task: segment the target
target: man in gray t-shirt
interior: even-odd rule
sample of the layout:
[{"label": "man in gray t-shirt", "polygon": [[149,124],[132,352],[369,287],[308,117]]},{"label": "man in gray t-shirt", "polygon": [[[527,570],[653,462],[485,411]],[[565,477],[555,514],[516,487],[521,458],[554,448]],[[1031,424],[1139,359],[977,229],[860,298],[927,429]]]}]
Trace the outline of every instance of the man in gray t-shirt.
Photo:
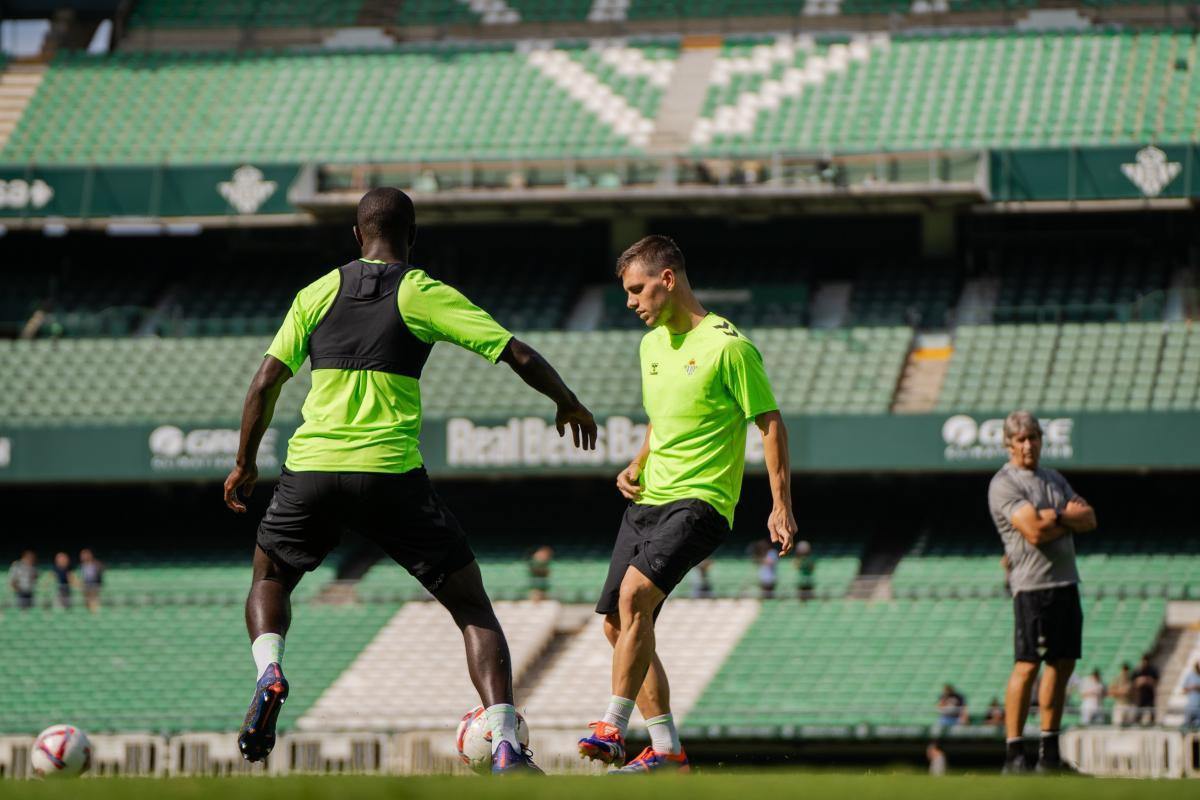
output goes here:
[{"label": "man in gray t-shirt", "polygon": [[1056,470],[1039,467],[1043,433],[1036,418],[1027,411],[1009,413],[1004,425],[1004,440],[1011,459],[994,475],[988,490],[989,509],[1004,546],[1009,566],[1015,618],[1014,652],[1015,662],[1006,695],[1006,722],[1007,744],[1006,772],[1023,771],[1027,766],[1022,734],[1039,665],[1045,661],[1045,673],[1039,687],[1041,734],[1037,767],[1039,771],[1062,769],[1058,740],[1068,681],[1081,654],[1082,620],[1073,535],[1096,528],[1095,511]]},{"label": "man in gray t-shirt", "polygon": [[9,572],[9,587],[13,591],[18,608],[27,609],[33,607],[33,597],[37,579],[36,558],[34,551],[28,549],[23,551],[19,560],[12,562]]}]

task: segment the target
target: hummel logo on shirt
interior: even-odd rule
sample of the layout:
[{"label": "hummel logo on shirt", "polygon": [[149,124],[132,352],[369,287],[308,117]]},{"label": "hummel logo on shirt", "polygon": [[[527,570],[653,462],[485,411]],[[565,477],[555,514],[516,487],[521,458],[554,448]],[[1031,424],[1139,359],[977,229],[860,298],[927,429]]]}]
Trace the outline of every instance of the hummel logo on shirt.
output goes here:
[{"label": "hummel logo on shirt", "polygon": [[737,331],[732,329],[730,323],[727,321],[713,326],[715,328],[722,331],[725,335],[733,337],[739,337]]}]

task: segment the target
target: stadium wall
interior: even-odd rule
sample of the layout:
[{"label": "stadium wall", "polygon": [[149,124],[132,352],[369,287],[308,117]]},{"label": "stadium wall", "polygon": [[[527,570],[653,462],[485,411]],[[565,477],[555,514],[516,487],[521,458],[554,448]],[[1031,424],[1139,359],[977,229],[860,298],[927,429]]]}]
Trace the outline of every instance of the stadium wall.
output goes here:
[{"label": "stadium wall", "polygon": [[[223,477],[232,466],[239,435],[228,419],[207,425],[146,424],[108,427],[0,428],[0,483],[173,480]],[[842,472],[987,472],[1005,460],[1001,437],[1002,415],[900,415],[794,416],[787,418],[793,471],[803,473]],[[644,434],[644,421],[624,416],[601,417],[599,445],[594,452],[575,451],[555,430],[551,419],[535,417],[426,420],[422,436],[422,450],[427,468],[440,477],[543,475],[607,475],[633,458]],[[1186,412],[1053,414],[1042,420],[1046,433],[1045,464],[1066,469],[1118,470],[1139,469],[1193,469],[1200,466],[1194,442],[1200,439],[1200,415]],[[257,463],[263,478],[277,476],[295,421],[276,424],[264,438]],[[764,470],[761,439],[756,428],[749,426],[746,468],[752,472]]]}]

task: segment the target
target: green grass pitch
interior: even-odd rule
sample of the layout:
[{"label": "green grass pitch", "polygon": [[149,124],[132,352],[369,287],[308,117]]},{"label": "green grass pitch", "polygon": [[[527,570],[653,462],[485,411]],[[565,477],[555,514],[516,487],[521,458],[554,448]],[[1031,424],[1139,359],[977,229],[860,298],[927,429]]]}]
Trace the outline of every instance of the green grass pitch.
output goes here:
[{"label": "green grass pitch", "polygon": [[178,779],[107,779],[0,783],[0,795],[7,799],[70,800],[304,800],[441,800],[465,798],[495,798],[507,800],[610,800],[619,793],[621,800],[700,800],[734,798],[745,800],[766,799],[847,800],[1037,800],[1170,800],[1197,797],[1196,781],[1157,781],[1033,776],[1006,778],[995,775],[954,775],[940,778],[908,773],[856,774],[779,770],[767,772],[711,771],[706,774],[620,777],[564,777],[496,779],[464,777],[359,777],[329,776],[270,778]]}]

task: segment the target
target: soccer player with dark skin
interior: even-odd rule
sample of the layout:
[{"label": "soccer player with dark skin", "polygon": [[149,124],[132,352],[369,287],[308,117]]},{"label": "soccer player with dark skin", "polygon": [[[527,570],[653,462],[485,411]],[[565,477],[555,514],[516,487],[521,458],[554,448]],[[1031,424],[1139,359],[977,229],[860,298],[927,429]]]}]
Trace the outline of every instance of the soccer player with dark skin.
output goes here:
[{"label": "soccer player with dark skin", "polygon": [[[797,526],[792,509],[787,433],[756,347],[727,320],[704,309],[691,289],[681,251],[667,236],[648,236],[631,246],[618,261],[617,271],[631,309],[651,329],[641,343],[643,399],[650,422],[639,455],[615,478],[618,491],[630,502],[620,527],[606,582],[595,611],[605,616],[604,631],[614,650],[611,673],[612,697],[603,718],[591,724],[592,733],[579,740],[580,754],[632,773],[687,770],[689,766],[670,712],[670,689],[664,665],[655,650],[655,622],[668,595],[690,569],[706,560],[728,536],[741,487],[747,425],[752,420],[762,433],[764,455],[773,501],[766,528],[784,556],[791,550]],[[625,732],[635,704],[646,720],[652,745],[625,765]]]},{"label": "soccer player with dark skin", "polygon": [[256,455],[282,387],[308,357],[313,366],[313,385],[303,407],[305,421],[289,442],[287,463],[259,529],[245,616],[260,679],[238,743],[248,761],[264,759],[275,743],[275,722],[288,690],[281,668],[283,643],[291,618],[290,595],[305,571],[315,568],[337,541],[342,527],[353,528],[375,540],[435,596],[462,632],[470,677],[482,700],[493,737],[493,772],[539,771],[517,739],[510,656],[506,640],[461,527],[430,486],[416,446],[420,425],[419,373],[435,341],[449,341],[494,361],[503,361],[527,384],[556,403],[556,426],[561,437],[569,427],[575,447],[594,450],[598,431],[592,416],[542,355],[507,332],[457,291],[407,263],[417,230],[410,199],[397,189],[379,188],[366,193],[359,205],[354,234],[363,255],[302,290],[252,382],[245,400],[236,465],[224,483],[225,505],[238,514],[248,510],[239,493],[249,497],[258,478]]},{"label": "soccer player with dark skin", "polygon": [[990,513],[1004,544],[1009,563],[1015,622],[1015,662],[1006,691],[1005,718],[1007,748],[1005,773],[1023,772],[1029,767],[1022,736],[1039,665],[1045,664],[1039,690],[1040,728],[1037,768],[1038,772],[1070,770],[1060,756],[1058,742],[1068,682],[1080,655],[1083,622],[1078,590],[1078,580],[1073,535],[1097,528],[1096,512],[1057,471],[1039,466],[1044,437],[1038,420],[1027,411],[1015,411],[1006,417],[1003,432],[1010,459],[993,478],[988,493]]}]

